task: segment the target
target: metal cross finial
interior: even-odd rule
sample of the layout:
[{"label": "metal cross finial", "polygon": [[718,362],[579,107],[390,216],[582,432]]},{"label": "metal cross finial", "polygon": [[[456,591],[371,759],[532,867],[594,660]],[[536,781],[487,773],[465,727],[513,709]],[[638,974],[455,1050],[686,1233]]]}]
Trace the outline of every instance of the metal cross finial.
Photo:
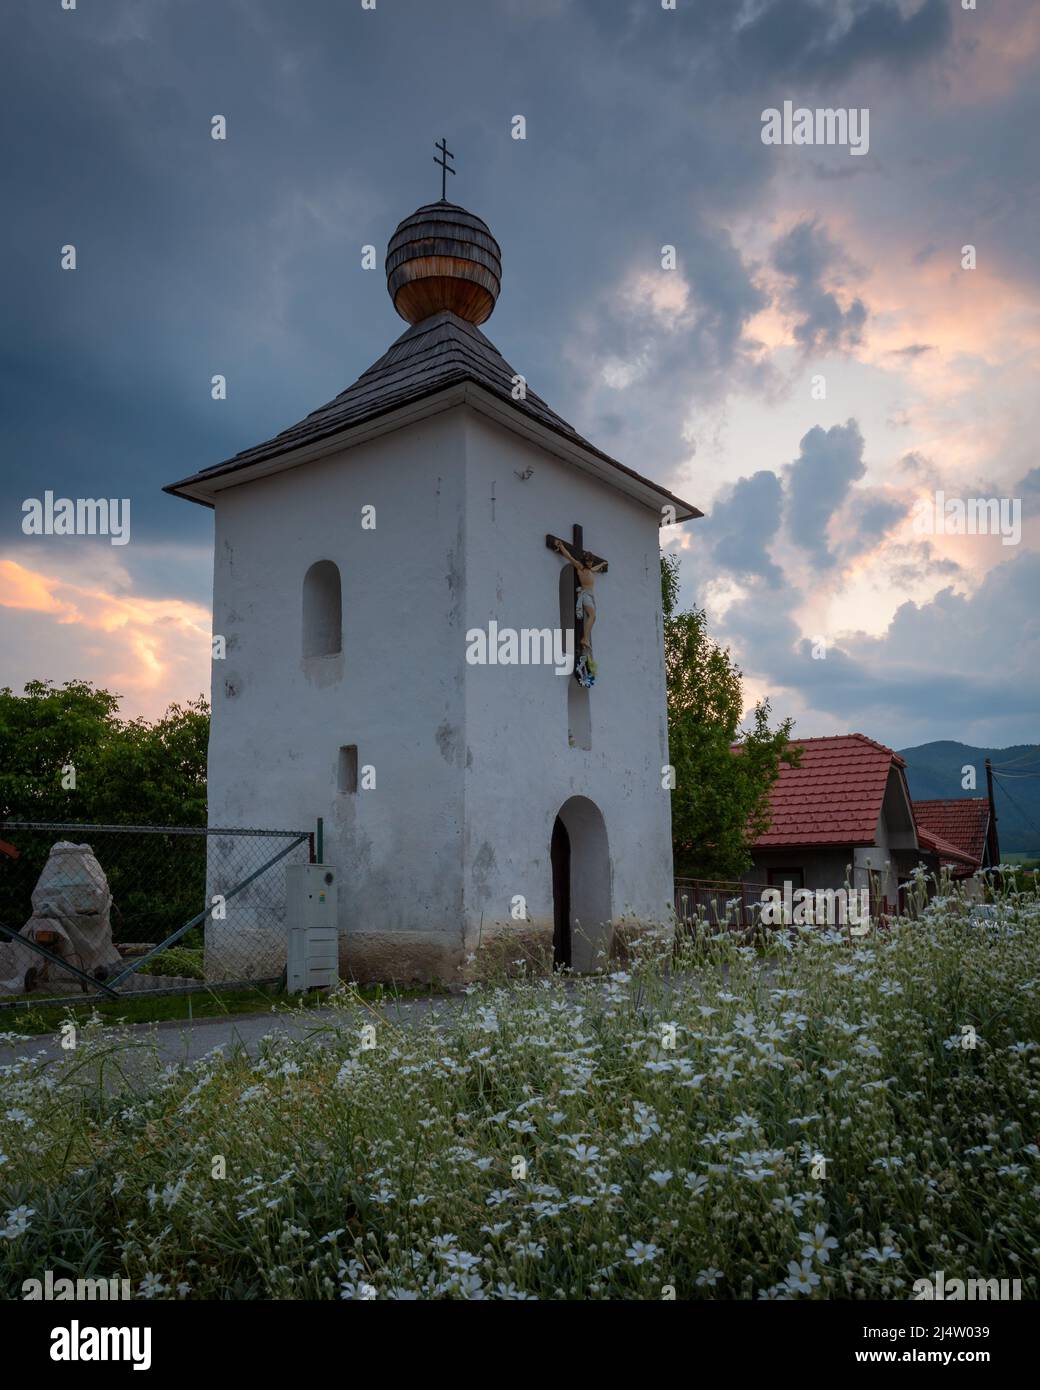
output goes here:
[{"label": "metal cross finial", "polygon": [[446,141],[443,136],[441,142],[434,146],[441,152],[442,158],[434,157],[434,162],[440,165],[442,169],[442,196],[441,201],[446,201],[446,178],[449,173],[454,175],[456,171],[446,161],[454,159],[454,155],[447,149]]}]

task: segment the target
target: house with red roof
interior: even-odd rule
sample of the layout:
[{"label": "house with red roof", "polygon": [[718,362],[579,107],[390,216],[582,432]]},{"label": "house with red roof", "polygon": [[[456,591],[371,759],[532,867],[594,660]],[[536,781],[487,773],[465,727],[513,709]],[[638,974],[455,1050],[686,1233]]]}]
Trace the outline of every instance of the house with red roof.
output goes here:
[{"label": "house with red roof", "polygon": [[920,840],[932,839],[948,847],[952,845],[971,861],[974,867],[966,867],[964,860],[949,855],[948,850],[940,848],[940,863],[950,870],[954,878],[966,877],[979,868],[994,868],[1001,860],[995,820],[988,797],[919,800],[912,803]]},{"label": "house with red roof", "polygon": [[845,735],[800,739],[791,744],[802,751],[798,768],[783,764],[771,793],[769,827],[752,846],[753,864],[743,878],[748,883],[811,888],[870,888],[873,883],[892,911],[899,902],[899,886],[920,863],[932,874],[945,862],[970,875],[981,861],[945,833],[940,825],[924,827],[917,819],[906,780],[905,761],[895,751],[859,733]]}]

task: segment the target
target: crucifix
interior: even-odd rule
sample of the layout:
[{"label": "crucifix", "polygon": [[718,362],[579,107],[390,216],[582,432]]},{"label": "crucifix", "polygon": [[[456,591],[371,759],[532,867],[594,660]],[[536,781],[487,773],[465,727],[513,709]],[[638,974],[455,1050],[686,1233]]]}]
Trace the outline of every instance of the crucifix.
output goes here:
[{"label": "crucifix", "polygon": [[435,148],[441,152],[441,158],[434,157],[434,162],[442,167],[442,196],[441,201],[446,201],[446,178],[449,173],[454,175],[457,171],[448,164],[448,160],[453,160],[454,156],[447,148],[445,139],[443,136],[440,144],[435,144]]},{"label": "crucifix", "polygon": [[575,627],[576,642],[581,652],[574,673],[580,684],[588,686],[594,682],[595,672],[589,669],[592,658],[591,633],[596,617],[594,586],[594,575],[608,572],[607,561],[584,549],[583,528],[575,523],[572,528],[573,540],[569,543],[551,534],[546,534],[546,545],[567,560],[574,567]]}]

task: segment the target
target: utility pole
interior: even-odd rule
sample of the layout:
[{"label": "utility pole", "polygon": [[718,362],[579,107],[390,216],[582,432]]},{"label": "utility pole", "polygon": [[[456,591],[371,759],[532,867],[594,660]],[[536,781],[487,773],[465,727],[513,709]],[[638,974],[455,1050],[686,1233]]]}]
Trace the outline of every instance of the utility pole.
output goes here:
[{"label": "utility pole", "polygon": [[987,838],[987,846],[990,852],[991,867],[995,867],[995,863],[999,856],[996,851],[997,841],[997,834],[996,830],[997,820],[995,805],[993,775],[991,760],[987,756],[985,763],[990,820]]}]

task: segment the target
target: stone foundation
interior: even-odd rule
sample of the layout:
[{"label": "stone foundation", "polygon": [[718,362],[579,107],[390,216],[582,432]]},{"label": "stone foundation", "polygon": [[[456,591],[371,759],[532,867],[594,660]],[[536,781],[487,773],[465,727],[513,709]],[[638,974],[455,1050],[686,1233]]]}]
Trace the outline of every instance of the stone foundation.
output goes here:
[{"label": "stone foundation", "polygon": [[463,978],[464,953],[460,934],[420,932],[348,932],[340,934],[340,978],[362,984],[374,983],[423,984],[435,982],[460,983]]},{"label": "stone foundation", "polygon": [[[473,981],[523,976],[544,978],[553,970],[553,924],[544,920],[488,924],[464,941],[462,932],[412,931],[367,932],[348,930],[339,936],[339,970],[341,979],[361,984],[394,983],[403,986],[434,983],[459,985]],[[286,964],[285,942],[276,933],[249,929],[240,921],[233,926],[209,924],[206,941],[206,979],[214,984],[222,979],[277,978]],[[604,971],[630,962],[642,942],[649,946],[669,928],[622,918],[606,930],[607,950],[595,953],[594,971]]]}]

